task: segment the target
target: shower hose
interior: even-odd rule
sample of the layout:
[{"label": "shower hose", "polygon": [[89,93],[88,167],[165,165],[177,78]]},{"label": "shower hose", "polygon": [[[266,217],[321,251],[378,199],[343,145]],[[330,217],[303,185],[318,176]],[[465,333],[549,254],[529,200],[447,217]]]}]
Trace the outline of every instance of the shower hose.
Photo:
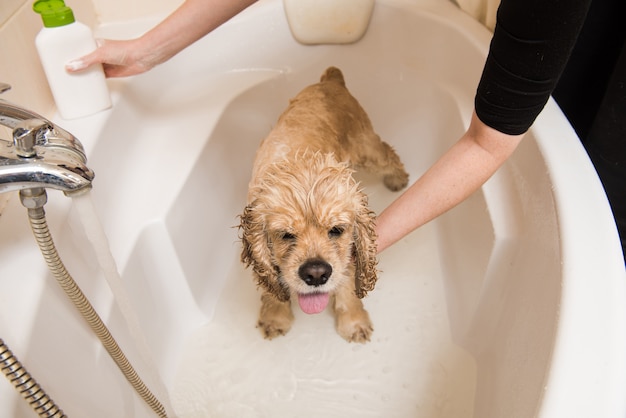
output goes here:
[{"label": "shower hose", "polygon": [[[167,414],[164,407],[143,382],[91,304],[66,269],[60,258],[50,234],[45,216],[45,212],[42,204],[34,208],[27,206],[30,225],[43,256],[50,270],[61,287],[100,340],[107,351],[134,389],[159,417],[166,418]],[[55,407],[59,412],[53,411],[58,415],[51,415],[46,411],[40,412],[35,407],[39,404],[36,399],[33,403],[26,395],[30,396],[28,387],[24,387],[20,382],[26,380],[36,383],[20,364],[19,368],[25,377],[20,379],[19,386],[14,381],[14,385],[31,404],[41,417],[65,417],[61,410]],[[0,339],[0,366],[4,372],[6,364],[14,364],[14,358],[7,347],[8,359],[5,363],[2,348],[3,343]],[[35,193],[41,193],[44,197],[45,204],[45,189],[27,189],[20,192],[27,192],[29,196]],[[48,396],[37,386],[38,394],[49,400]],[[11,366],[7,366],[10,374]]]},{"label": "shower hose", "polygon": [[7,346],[1,338],[0,340],[0,367],[3,373],[16,389],[40,417],[59,418],[66,418],[66,416],[60,408],[55,404],[41,387],[22,365]]}]

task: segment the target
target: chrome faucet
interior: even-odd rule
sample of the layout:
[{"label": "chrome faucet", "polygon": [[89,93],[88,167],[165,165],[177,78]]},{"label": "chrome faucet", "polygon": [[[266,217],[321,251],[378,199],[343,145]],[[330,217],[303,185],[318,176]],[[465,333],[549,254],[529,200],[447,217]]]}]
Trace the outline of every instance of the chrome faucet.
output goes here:
[{"label": "chrome faucet", "polygon": [[[0,193],[18,190],[38,188],[51,188],[63,191],[67,195],[76,194],[90,188],[94,175],[93,171],[86,166],[87,159],[81,143],[73,135],[41,116],[0,98],[0,124],[12,129],[13,141],[8,141],[0,138]],[[9,85],[0,82],[0,93],[10,89]]]}]

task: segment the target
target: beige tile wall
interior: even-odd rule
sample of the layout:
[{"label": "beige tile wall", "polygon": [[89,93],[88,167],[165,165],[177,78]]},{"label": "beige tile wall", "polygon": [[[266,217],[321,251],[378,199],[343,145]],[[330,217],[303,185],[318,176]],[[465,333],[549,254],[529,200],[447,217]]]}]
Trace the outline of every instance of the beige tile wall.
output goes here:
[{"label": "beige tile wall", "polygon": [[469,14],[488,28],[493,31],[496,21],[497,10],[501,0],[452,0],[460,6],[460,8]]},{"label": "beige tile wall", "polygon": [[0,25],[4,24],[21,6],[24,0],[3,0],[0,6]]}]

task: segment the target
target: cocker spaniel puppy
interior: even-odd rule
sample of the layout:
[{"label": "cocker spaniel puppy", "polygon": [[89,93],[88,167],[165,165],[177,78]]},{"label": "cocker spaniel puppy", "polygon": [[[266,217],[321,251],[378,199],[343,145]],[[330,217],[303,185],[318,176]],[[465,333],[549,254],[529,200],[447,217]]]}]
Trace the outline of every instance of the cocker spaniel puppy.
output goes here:
[{"label": "cocker spaniel puppy", "polygon": [[248,203],[241,217],[240,229],[243,246],[241,261],[252,268],[256,280],[263,290],[258,326],[267,339],[288,333],[294,319],[290,301],[295,298],[305,313],[320,313],[330,303],[334,311],[337,331],[348,342],[368,342],[373,329],[369,316],[360,299],[373,289],[377,279],[376,240],[374,225],[375,215],[368,207],[367,197],[353,178],[353,167],[358,167],[382,176],[385,186],[396,192],[408,184],[408,175],[396,152],[376,134],[366,113],[346,88],[340,69],[330,67],[323,74],[319,83],[307,87],[294,98],[257,151],[248,193]]}]

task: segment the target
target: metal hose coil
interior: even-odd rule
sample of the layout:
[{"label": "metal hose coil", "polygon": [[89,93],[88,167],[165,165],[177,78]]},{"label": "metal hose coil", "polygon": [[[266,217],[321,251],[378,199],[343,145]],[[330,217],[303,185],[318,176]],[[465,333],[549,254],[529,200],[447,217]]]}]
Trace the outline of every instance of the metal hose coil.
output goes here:
[{"label": "metal hose coil", "polygon": [[28,213],[30,224],[36,240],[48,266],[59,284],[91,327],[126,378],[137,392],[159,417],[166,418],[167,414],[164,407],[142,381],[97,313],[66,269],[59,256],[48,228],[43,208],[29,208]]},{"label": "metal hose coil", "polygon": [[40,417],[53,418],[67,418],[61,409],[50,398],[36,381],[22,365],[6,345],[2,339],[0,339],[0,367],[3,373],[21,395],[30,405]]}]

